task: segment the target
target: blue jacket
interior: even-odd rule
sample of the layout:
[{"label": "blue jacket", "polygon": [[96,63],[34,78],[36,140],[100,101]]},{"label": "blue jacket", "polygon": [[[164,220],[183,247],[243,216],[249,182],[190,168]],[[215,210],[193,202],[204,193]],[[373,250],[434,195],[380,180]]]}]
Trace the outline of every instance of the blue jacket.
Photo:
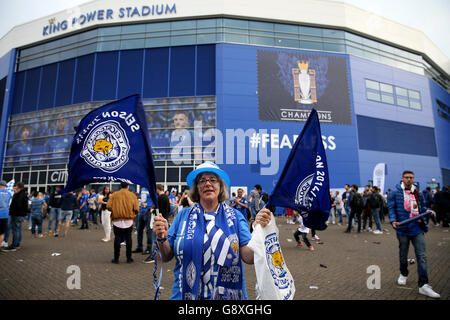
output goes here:
[{"label": "blue jacket", "polygon": [[[397,184],[392,192],[389,193],[387,202],[388,206],[388,211],[390,222],[400,222],[405,220],[409,218],[409,213],[404,208],[404,194],[400,184]],[[399,234],[409,236],[415,236],[423,232],[428,232],[428,227],[423,219],[418,219],[422,221],[421,223],[416,220],[400,228],[394,230]],[[418,191],[419,207],[419,213],[422,214],[428,209],[425,205],[424,197],[422,193],[416,189]]]}]

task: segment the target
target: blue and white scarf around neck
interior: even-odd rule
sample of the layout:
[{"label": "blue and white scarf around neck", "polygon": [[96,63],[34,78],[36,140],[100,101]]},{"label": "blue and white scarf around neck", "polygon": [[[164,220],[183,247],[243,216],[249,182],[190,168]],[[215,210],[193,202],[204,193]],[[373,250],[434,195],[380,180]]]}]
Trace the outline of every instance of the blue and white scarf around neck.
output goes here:
[{"label": "blue and white scarf around neck", "polygon": [[[211,299],[218,300],[226,299],[237,300],[244,299],[243,286],[243,275],[240,261],[239,246],[239,222],[235,214],[234,209],[224,203],[220,203],[215,220],[215,224],[224,234],[228,238],[230,247],[225,261],[219,267],[217,278],[212,290]],[[201,278],[201,273],[203,269],[203,252],[204,238],[206,230],[206,225],[204,217],[204,210],[200,204],[195,203],[188,214],[187,223],[184,240],[183,258],[182,297],[183,300],[194,300],[199,299]],[[216,248],[214,254],[217,258],[222,248]],[[216,257],[216,264],[218,260]]]}]

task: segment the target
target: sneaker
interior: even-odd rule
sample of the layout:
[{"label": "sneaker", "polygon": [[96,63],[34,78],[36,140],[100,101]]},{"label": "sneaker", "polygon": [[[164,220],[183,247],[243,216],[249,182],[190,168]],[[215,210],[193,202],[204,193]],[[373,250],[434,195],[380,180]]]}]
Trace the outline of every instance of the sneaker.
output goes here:
[{"label": "sneaker", "polygon": [[135,250],[131,252],[133,253],[141,253],[142,251],[142,249],[135,249]]},{"label": "sneaker", "polygon": [[379,230],[374,230],[373,233],[374,234],[378,235],[379,234],[383,234],[383,232]]},{"label": "sneaker", "polygon": [[36,237],[39,238],[43,238],[43,236],[44,235],[40,234]]},{"label": "sneaker", "polygon": [[142,252],[142,255],[147,255],[151,254],[151,251],[150,250],[146,250]]},{"label": "sneaker", "polygon": [[313,246],[310,246],[309,249],[310,251],[314,251],[315,250]]},{"label": "sneaker", "polygon": [[142,262],[147,263],[153,263],[156,261],[153,260],[151,255],[150,255]]},{"label": "sneaker", "polygon": [[426,284],[419,288],[419,293],[427,296],[433,298],[437,299],[440,298],[440,295],[431,289],[433,288],[427,284]]},{"label": "sneaker", "polygon": [[17,251],[17,249],[11,246],[6,247],[8,248],[3,248],[2,251],[5,252],[13,252]]},{"label": "sneaker", "polygon": [[119,260],[117,259],[112,259],[112,261],[111,262],[115,264],[118,264],[119,262]]},{"label": "sneaker", "polygon": [[406,285],[407,277],[404,276],[400,274],[399,279],[398,277],[397,283],[400,285]]},{"label": "sneaker", "polygon": [[54,235],[56,237],[60,236],[58,235],[60,234],[56,232]]},{"label": "sneaker", "polygon": [[121,242],[120,245],[122,246],[126,246],[126,242]]},{"label": "sneaker", "polygon": [[313,237],[311,238],[314,240],[318,241],[321,239],[316,235]]},{"label": "sneaker", "polygon": [[127,263],[131,263],[135,261],[131,258],[127,258]]},{"label": "sneaker", "polygon": [[2,248],[7,248],[9,246],[7,242],[3,241],[2,240],[1,247]]},{"label": "sneaker", "polygon": [[52,231],[48,231],[48,236],[52,236],[53,235]]},{"label": "sneaker", "polygon": [[297,246],[299,246],[299,247],[304,245],[300,242],[297,242]]}]

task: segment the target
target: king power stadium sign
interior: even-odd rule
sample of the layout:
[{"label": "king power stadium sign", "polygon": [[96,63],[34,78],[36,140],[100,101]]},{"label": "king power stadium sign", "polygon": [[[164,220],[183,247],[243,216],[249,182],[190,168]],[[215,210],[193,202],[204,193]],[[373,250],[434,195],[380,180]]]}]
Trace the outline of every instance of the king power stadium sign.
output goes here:
[{"label": "king power stadium sign", "polygon": [[54,18],[49,19],[47,25],[43,26],[42,31],[42,36],[54,35],[59,32],[85,27],[96,22],[124,20],[126,19],[157,16],[173,15],[177,13],[176,3],[165,3],[161,4],[157,4],[129,7],[121,7],[117,9],[109,8],[105,8],[93,10],[86,12],[80,12],[74,9],[72,13],[68,18],[61,21],[58,21]]}]

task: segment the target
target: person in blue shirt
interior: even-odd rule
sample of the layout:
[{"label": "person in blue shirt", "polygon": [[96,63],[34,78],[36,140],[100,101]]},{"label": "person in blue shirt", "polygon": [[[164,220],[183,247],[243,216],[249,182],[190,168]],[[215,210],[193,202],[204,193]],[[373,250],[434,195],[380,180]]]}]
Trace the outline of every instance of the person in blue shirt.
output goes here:
[{"label": "person in blue shirt", "polygon": [[8,165],[14,165],[21,166],[30,164],[31,155],[32,149],[32,145],[29,139],[31,134],[31,127],[28,125],[24,125],[21,130],[20,135],[20,141],[14,144],[9,151],[9,155],[10,157],[8,161]]},{"label": "person in blue shirt", "polygon": [[[148,189],[142,188],[140,196],[139,205],[140,210],[136,220],[137,238],[137,248],[131,253],[142,253],[143,255],[152,253],[153,239],[152,240],[153,235],[152,228],[151,230],[150,225],[152,210],[155,207],[149,193]],[[143,251],[143,239],[144,229],[146,230],[147,242],[145,251]]]},{"label": "person in blue shirt", "polygon": [[88,193],[86,189],[84,187],[82,190],[82,194],[80,200],[80,214],[82,222],[82,224],[80,228],[78,229],[88,229],[87,213],[88,211]]},{"label": "person in blue shirt", "polygon": [[9,208],[12,195],[6,190],[7,183],[3,180],[1,181],[0,182],[0,243],[2,243],[4,239],[5,234],[7,230],[8,226]]},{"label": "person in blue shirt", "polygon": [[248,203],[246,199],[243,194],[244,192],[245,191],[241,188],[240,187],[237,191],[237,197],[235,197],[232,201],[231,206],[241,212],[244,217],[247,217],[247,213]]},{"label": "person in blue shirt", "polygon": [[[167,220],[161,216],[154,217],[154,231],[157,236],[157,241],[163,261],[169,261],[174,257],[176,258],[171,299],[195,300],[200,299],[248,299],[245,283],[243,261],[248,264],[254,264],[254,253],[247,245],[251,238],[248,224],[244,216],[237,210],[224,203],[228,196],[229,176],[215,164],[210,162],[205,162],[187,176],[187,184],[190,188],[190,197],[194,203],[192,207],[185,208],[180,211],[169,228]],[[264,208],[257,215],[254,223],[260,223],[264,228],[270,220],[270,211]]]},{"label": "person in blue shirt", "polygon": [[72,137],[68,134],[67,123],[68,125],[68,120],[64,118],[59,118],[56,123],[56,127],[55,129],[54,136],[47,140],[45,148],[45,152],[47,153],[47,163],[65,163],[69,154],[72,141]]},{"label": "person in blue shirt", "polygon": [[34,191],[32,200],[31,201],[31,231],[32,235],[36,237],[36,227],[38,228],[38,232],[37,236],[38,238],[42,238],[43,237],[42,232],[42,223],[44,212],[43,210],[46,210],[47,205],[44,199],[39,198],[39,193],[36,191]]},{"label": "person in blue shirt", "polygon": [[427,212],[434,212],[427,208],[422,194],[414,184],[414,173],[409,170],[405,170],[402,175],[401,183],[396,185],[393,191],[389,193],[387,201],[389,218],[392,225],[396,232],[399,243],[399,251],[400,275],[397,281],[398,285],[406,285],[408,273],[408,254],[410,241],[414,247],[417,261],[418,279],[419,293],[434,298],[440,298],[439,294],[433,291],[431,287],[428,283],[427,262],[425,239],[424,232],[428,232],[428,227],[424,219],[417,219],[412,221],[405,225],[397,225],[401,222]]}]

